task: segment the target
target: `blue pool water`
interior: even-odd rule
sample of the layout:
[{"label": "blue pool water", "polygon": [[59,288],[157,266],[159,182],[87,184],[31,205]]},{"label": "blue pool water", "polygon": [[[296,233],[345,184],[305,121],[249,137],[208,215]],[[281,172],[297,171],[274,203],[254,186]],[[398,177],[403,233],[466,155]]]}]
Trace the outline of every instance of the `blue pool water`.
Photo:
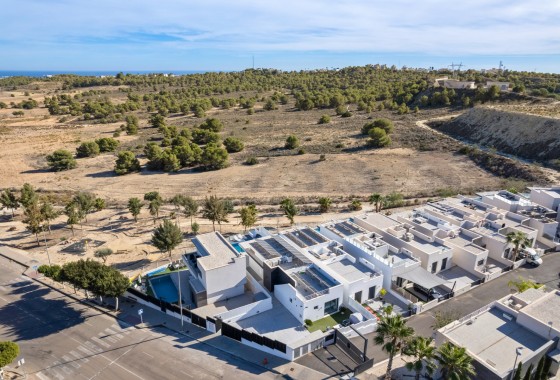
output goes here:
[{"label": "blue pool water", "polygon": [[157,269],[147,273],[146,275],[149,276],[153,276],[158,274],[167,270],[167,267],[164,266],[164,267]]},{"label": "blue pool water", "polygon": [[233,243],[232,245],[237,251],[241,253],[246,251],[237,243]]},{"label": "blue pool water", "polygon": [[150,278],[150,282],[153,290],[157,298],[167,302],[174,303],[178,302],[178,291],[170,277],[170,274],[161,276]]}]

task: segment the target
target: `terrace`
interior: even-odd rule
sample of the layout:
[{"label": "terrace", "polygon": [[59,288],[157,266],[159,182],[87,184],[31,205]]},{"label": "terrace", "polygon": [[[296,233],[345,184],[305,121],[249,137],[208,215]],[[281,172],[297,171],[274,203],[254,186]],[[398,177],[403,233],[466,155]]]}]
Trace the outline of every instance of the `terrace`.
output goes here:
[{"label": "terrace", "polygon": [[323,243],[328,241],[326,238],[317,232],[307,227],[283,233],[282,235],[286,237],[300,248],[304,248],[315,245]]},{"label": "terrace", "polygon": [[350,283],[375,277],[380,276],[380,274],[371,269],[367,267],[363,264],[358,261],[354,263],[347,259],[344,259],[339,261],[334,262],[327,265],[330,269],[337,273]]},{"label": "terrace", "polygon": [[287,273],[295,282],[295,288],[300,295],[307,300],[329,293],[329,289],[339,284],[335,281],[327,277],[316,268],[313,265],[306,268],[297,268]]},{"label": "terrace", "polygon": [[327,229],[342,238],[348,237],[354,235],[367,233],[367,231],[355,224],[349,221],[341,221],[328,224],[322,226]]}]

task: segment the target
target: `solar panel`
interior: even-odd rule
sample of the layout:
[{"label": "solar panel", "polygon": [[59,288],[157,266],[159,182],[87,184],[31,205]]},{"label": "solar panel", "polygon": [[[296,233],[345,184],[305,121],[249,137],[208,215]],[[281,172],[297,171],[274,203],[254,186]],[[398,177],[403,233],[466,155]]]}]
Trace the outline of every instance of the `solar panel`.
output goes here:
[{"label": "solar panel", "polygon": [[312,239],[317,243],[322,243],[327,241],[322,235],[313,230],[309,228],[303,228],[305,229],[301,229],[300,231]]}]

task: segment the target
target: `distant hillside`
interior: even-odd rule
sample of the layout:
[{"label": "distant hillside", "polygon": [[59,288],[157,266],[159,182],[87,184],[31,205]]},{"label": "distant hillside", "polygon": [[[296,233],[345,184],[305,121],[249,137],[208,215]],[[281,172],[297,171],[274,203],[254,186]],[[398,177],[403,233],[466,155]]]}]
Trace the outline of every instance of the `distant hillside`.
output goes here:
[{"label": "distant hillside", "polygon": [[440,131],[470,142],[487,147],[492,147],[502,152],[524,158],[542,161],[556,160],[560,158],[560,119],[556,118],[535,115],[488,107],[476,107],[452,120],[436,126]]}]

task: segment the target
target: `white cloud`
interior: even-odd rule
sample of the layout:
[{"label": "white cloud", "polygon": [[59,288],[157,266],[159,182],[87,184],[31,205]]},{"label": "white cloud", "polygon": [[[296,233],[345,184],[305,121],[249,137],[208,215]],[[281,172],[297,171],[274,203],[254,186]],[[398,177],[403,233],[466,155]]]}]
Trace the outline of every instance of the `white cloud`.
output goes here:
[{"label": "white cloud", "polygon": [[[533,2],[518,0],[477,0],[454,2],[430,0],[416,1],[401,0],[385,1],[371,0],[337,1],[315,0],[253,1],[245,0],[233,1],[137,0],[130,2],[110,0],[19,0],[2,9],[0,16],[0,39],[19,44],[56,46],[61,44],[80,45],[111,43],[128,44],[138,34],[138,41],[150,46],[217,50],[273,51],[390,52],[438,54],[544,54],[560,52],[560,2],[556,0]],[[166,35],[178,37],[180,41],[159,40],[148,35]]]}]

